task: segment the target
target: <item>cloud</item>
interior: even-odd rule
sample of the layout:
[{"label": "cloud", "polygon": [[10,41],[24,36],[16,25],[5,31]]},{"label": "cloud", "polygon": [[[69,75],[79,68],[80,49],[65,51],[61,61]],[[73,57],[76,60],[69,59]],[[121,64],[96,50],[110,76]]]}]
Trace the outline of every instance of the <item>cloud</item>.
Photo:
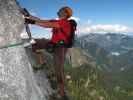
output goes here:
[{"label": "cloud", "polygon": [[111,32],[109,33],[119,33],[128,32],[129,30],[130,29],[126,26],[117,24],[113,25],[108,25],[110,24],[106,25],[99,24],[97,25],[92,25],[91,28],[92,32],[96,32],[100,33],[104,32],[105,33]]},{"label": "cloud", "polygon": [[85,23],[81,25],[80,24],[79,31],[81,36],[81,32],[82,34],[91,33],[99,33],[103,34],[108,33],[132,33],[133,32],[133,28],[125,25],[115,24],[99,24],[93,25],[91,21],[90,20],[86,21],[86,23]]},{"label": "cloud", "polygon": [[130,27],[129,30],[130,33],[133,33],[133,27]]}]

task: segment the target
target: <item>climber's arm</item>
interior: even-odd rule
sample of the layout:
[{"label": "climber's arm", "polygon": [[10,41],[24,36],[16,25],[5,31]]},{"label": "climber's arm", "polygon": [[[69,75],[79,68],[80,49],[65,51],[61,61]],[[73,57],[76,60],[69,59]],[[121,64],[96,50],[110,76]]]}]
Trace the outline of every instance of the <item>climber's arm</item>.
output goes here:
[{"label": "climber's arm", "polygon": [[38,20],[34,23],[37,25],[48,28],[60,28],[60,25],[56,22],[52,22],[48,20]]},{"label": "climber's arm", "polygon": [[34,20],[36,25],[37,25],[48,28],[60,28],[60,26],[58,22],[57,21],[45,20],[41,20],[40,18],[32,16],[30,16],[29,19]]}]

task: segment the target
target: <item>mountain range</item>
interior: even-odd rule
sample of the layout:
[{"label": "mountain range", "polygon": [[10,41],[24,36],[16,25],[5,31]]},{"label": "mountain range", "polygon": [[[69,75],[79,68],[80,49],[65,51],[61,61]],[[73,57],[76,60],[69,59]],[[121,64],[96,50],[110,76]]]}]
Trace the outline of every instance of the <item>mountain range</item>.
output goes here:
[{"label": "mountain range", "polygon": [[98,34],[90,33],[90,34],[79,37],[78,40],[80,43],[84,43],[82,42],[84,41],[88,43],[95,43],[99,46],[110,52],[113,52],[124,53],[128,50],[133,49],[133,36],[126,35],[122,34],[111,33],[105,34]]},{"label": "mountain range", "polygon": [[133,98],[133,80],[133,61],[132,63],[133,55],[133,37],[128,35],[111,33],[105,34],[94,34],[90,33],[90,34],[83,36],[77,38],[76,41],[75,46],[80,48],[86,52],[88,54],[89,54],[96,64],[97,71],[101,73],[103,76],[103,81],[105,85],[105,87],[110,95],[111,96],[116,98],[110,99],[108,100],[132,100]]},{"label": "mountain range", "polygon": [[[98,65],[101,64],[104,66],[106,65],[107,66],[106,69],[113,72],[114,71],[119,71],[126,68],[121,68],[126,66],[124,65],[127,65],[127,69],[128,69],[128,67],[133,65],[132,58],[133,58],[132,54],[133,50],[133,36],[127,36],[129,35],[111,33],[105,34],[94,34],[90,33],[90,34],[77,38],[77,40],[75,44],[75,46],[82,47],[80,48],[84,49],[94,57],[92,58],[95,58]],[[123,64],[124,62],[125,64]]]}]

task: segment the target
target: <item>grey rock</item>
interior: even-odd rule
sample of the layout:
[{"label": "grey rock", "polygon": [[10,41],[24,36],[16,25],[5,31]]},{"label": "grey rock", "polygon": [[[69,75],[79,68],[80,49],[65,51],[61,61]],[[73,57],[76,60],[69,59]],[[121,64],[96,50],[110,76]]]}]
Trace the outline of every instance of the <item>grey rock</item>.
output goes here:
[{"label": "grey rock", "polygon": [[[48,88],[50,91],[50,88],[48,81],[44,75],[44,77],[40,79],[38,78],[41,78],[36,76],[42,75],[46,74],[45,73],[37,75],[34,74],[30,63],[25,51],[24,47],[21,45],[19,45],[19,46],[7,48],[0,49],[0,100],[47,100],[48,92]],[[17,5],[15,0],[0,0],[0,47],[3,46],[11,44],[23,42],[22,41],[20,37],[20,34],[22,31],[24,27],[24,21],[22,15],[19,11],[18,9],[19,9],[18,5]],[[38,83],[42,83],[43,82],[48,84],[40,84],[42,85],[46,85],[42,87],[48,87],[46,88],[40,88],[43,86],[39,86]]]}]

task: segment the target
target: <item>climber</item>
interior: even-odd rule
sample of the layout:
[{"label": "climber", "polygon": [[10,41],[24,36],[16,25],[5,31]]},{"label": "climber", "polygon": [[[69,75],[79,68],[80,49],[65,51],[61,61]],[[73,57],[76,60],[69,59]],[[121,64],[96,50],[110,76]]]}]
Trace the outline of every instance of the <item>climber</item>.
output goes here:
[{"label": "climber", "polygon": [[[59,91],[58,91],[62,99],[66,97],[64,89],[64,79],[65,81],[64,72],[64,62],[65,56],[68,50],[68,48],[71,48],[73,43],[73,41],[72,39],[74,34],[70,34],[76,30],[76,22],[73,20],[69,21],[69,19],[72,15],[73,12],[71,8],[69,7],[62,7],[57,13],[57,14],[59,18],[58,20],[41,20],[41,19],[34,16],[25,17],[25,21],[30,24],[34,24],[43,27],[48,28],[52,28],[52,36],[51,40],[45,39],[46,38],[40,39],[35,39],[36,43],[32,45],[33,49],[34,52],[38,54],[39,57],[40,55],[40,53],[38,53],[38,49],[42,49],[46,48],[48,51],[53,52],[54,59],[55,71],[57,79]],[[75,27],[72,27],[73,22],[75,25]],[[72,21],[72,25],[71,23]],[[41,57],[40,58],[41,60]]]}]

